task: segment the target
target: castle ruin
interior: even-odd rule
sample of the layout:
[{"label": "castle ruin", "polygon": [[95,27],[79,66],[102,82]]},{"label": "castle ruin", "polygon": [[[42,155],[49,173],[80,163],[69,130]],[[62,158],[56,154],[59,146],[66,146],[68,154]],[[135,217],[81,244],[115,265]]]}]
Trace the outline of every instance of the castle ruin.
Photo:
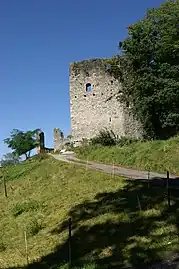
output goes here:
[{"label": "castle ruin", "polygon": [[55,152],[59,152],[63,147],[64,143],[64,136],[62,132],[59,128],[54,128],[53,134],[55,135],[53,135],[54,139],[54,150]]},{"label": "castle ruin", "polygon": [[141,137],[141,130],[140,125],[131,113],[130,108],[117,100],[117,96],[122,89],[122,85],[118,80],[113,78],[107,70],[109,68],[106,63],[105,59],[92,59],[70,64],[70,103],[71,121],[72,135],[74,142],[79,142],[84,138],[90,139],[98,134],[100,130],[106,128],[113,131],[118,137],[125,136],[138,138]]}]

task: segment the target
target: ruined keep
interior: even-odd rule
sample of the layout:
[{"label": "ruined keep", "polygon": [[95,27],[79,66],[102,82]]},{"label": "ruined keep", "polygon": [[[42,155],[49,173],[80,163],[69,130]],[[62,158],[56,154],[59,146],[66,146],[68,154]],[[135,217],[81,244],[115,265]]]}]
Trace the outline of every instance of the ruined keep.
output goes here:
[{"label": "ruined keep", "polygon": [[130,111],[130,107],[125,105],[117,100],[117,96],[122,88],[122,84],[117,80],[112,77],[108,71],[109,66],[106,63],[106,59],[92,59],[70,64],[70,102],[71,122],[72,134],[74,142],[80,141],[84,138],[90,139],[99,133],[99,131],[105,128],[112,131],[119,136],[126,136],[138,138],[141,137],[141,129],[140,125]]}]

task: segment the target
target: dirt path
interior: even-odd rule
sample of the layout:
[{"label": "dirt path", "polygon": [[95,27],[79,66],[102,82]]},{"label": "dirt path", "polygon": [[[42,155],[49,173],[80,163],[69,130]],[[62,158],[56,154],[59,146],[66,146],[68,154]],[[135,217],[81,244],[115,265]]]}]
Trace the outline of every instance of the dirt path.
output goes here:
[{"label": "dirt path", "polygon": [[[57,155],[55,154],[51,154],[54,158],[60,161],[62,161],[70,163],[74,163],[80,165],[85,166],[89,168],[102,171],[106,173],[113,174],[120,176],[123,176],[127,178],[134,179],[148,179],[148,175],[150,179],[155,178],[166,178],[166,174],[162,174],[153,172],[148,173],[148,171],[141,171],[130,168],[126,168],[118,166],[113,165],[115,166],[100,163],[92,162],[86,162],[76,158],[73,153],[68,153],[70,154],[61,154]],[[172,178],[176,178],[176,176],[172,175],[169,176]]]}]

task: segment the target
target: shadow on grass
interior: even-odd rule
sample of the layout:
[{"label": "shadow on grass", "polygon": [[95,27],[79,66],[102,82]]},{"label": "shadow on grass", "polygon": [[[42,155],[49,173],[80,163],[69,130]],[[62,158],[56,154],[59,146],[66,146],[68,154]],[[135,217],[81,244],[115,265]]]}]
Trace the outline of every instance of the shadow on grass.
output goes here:
[{"label": "shadow on grass", "polygon": [[[93,201],[87,201],[72,208],[69,212],[69,217],[72,218],[72,258],[74,266],[81,266],[95,261],[98,269],[108,268],[113,269],[126,268],[177,268],[178,262],[177,248],[179,243],[178,236],[179,229],[178,225],[179,215],[179,190],[175,189],[171,189],[171,206],[169,210],[166,199],[167,188],[166,190],[166,181],[162,179],[157,179],[151,180],[150,187],[147,180],[126,180],[125,186],[115,192],[111,192],[99,193],[95,196]],[[57,246],[54,252],[44,257],[38,262],[34,263],[25,268],[31,269],[40,268],[38,269],[57,268],[68,261],[68,239],[64,244]],[[64,231],[68,231],[68,221],[63,223],[50,232],[53,234],[59,234]],[[179,186],[179,179],[169,181],[171,185]],[[110,216],[107,219],[103,216]]]}]

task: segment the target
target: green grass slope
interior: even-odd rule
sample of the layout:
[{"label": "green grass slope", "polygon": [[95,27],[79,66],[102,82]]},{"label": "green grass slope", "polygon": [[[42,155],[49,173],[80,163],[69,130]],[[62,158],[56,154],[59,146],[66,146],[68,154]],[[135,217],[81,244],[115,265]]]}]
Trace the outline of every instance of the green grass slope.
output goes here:
[{"label": "green grass slope", "polygon": [[120,147],[120,146],[107,147],[97,146],[88,146],[76,149],[76,152],[79,158],[86,160],[86,159],[110,164],[114,164],[113,163],[128,167],[134,167],[138,169],[151,170],[151,171],[164,172],[168,170],[172,173],[179,174],[179,136],[178,136],[165,141],[139,142]]},{"label": "green grass slope", "polygon": [[[165,197],[166,188],[160,187],[151,189],[145,181],[131,181],[86,169],[78,165],[68,164],[57,161],[51,157],[43,156],[34,158],[22,164],[4,169],[0,169],[1,186],[0,191],[0,203],[1,207],[0,214],[1,219],[0,226],[0,268],[55,269],[66,269],[68,258],[68,218],[72,218],[72,260],[74,268],[95,269],[111,268],[115,269],[121,268],[126,264],[136,265],[140,263],[145,263],[164,257],[164,253],[177,250],[179,241],[178,234],[178,193],[172,193],[170,213],[168,212]],[[8,198],[4,196],[2,176],[6,177]],[[27,248],[29,260],[29,265],[27,265],[25,237],[24,232],[27,236]]]},{"label": "green grass slope", "polygon": [[[87,171],[83,168],[76,166],[58,162],[51,157],[36,157],[20,165],[9,167],[6,170],[0,169],[0,176],[4,175],[7,181],[7,188],[8,198],[4,197],[3,183],[1,178],[1,187],[0,200],[1,208],[0,215],[1,219],[0,226],[0,268],[6,268],[16,266],[25,265],[26,263],[24,232],[27,232],[28,248],[30,261],[37,260],[53,251],[55,247],[67,239],[67,231],[63,232],[60,235],[51,233],[59,224],[68,219],[68,213],[72,207],[85,201],[93,199],[94,195],[100,190],[104,191],[113,190],[121,186],[122,183],[113,181],[109,184],[109,177],[103,174],[92,171]],[[101,221],[99,216],[98,221]]]}]

